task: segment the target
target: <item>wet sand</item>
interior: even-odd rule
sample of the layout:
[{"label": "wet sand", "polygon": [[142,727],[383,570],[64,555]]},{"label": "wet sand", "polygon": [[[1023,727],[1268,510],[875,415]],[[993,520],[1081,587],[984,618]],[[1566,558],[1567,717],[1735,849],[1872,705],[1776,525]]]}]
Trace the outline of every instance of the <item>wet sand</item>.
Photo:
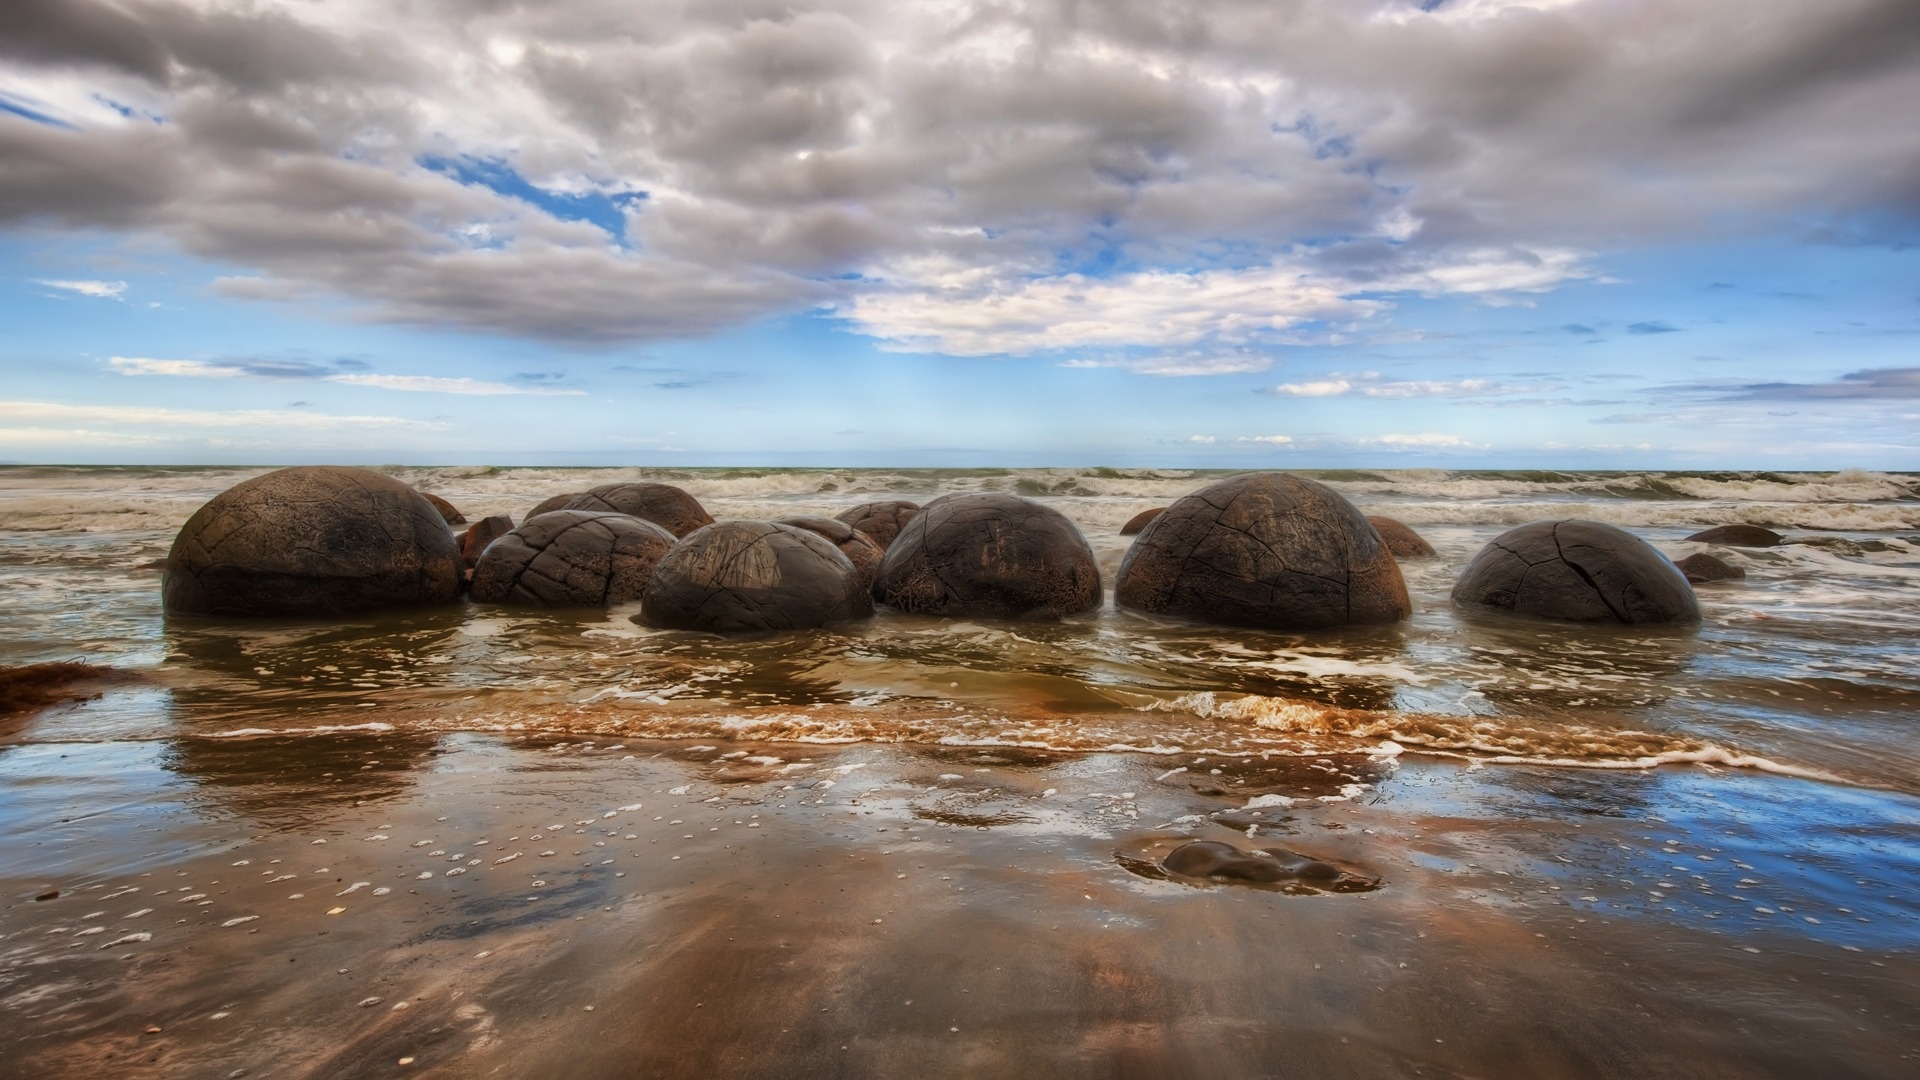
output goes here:
[{"label": "wet sand", "polygon": [[[1920,800],[1786,777],[1698,768],[1605,773],[1345,755],[1214,760],[956,747],[616,740],[404,731],[13,746],[0,762],[10,799],[0,810],[0,1074],[23,1077],[437,1076],[970,1077],[1907,1077],[1920,1069]],[[1275,887],[1157,880],[1129,870],[1191,839],[1278,846],[1382,880],[1371,893],[1292,895]]]}]

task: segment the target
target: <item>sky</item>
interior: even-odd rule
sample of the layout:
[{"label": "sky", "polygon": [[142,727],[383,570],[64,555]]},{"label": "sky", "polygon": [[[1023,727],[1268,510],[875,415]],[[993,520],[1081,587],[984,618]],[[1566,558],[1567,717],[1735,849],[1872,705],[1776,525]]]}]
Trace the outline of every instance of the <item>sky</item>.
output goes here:
[{"label": "sky", "polygon": [[0,27],[0,463],[283,463],[1812,469],[1920,469],[1920,3],[1901,0],[926,0],[6,0]]}]

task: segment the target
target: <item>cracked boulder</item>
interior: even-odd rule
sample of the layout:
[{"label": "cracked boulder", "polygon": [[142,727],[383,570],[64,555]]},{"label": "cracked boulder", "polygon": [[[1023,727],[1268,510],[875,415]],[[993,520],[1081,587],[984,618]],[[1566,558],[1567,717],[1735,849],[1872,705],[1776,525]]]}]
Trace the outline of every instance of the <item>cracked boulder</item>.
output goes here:
[{"label": "cracked boulder", "polygon": [[660,561],[645,591],[639,621],[654,627],[726,633],[761,632],[811,628],[872,615],[873,608],[867,585],[846,555],[821,535],[795,526],[759,521],[728,521],[706,526],[685,537]]},{"label": "cracked boulder", "polygon": [[863,504],[841,512],[836,519],[868,535],[883,552],[889,547],[900,531],[920,510],[919,504],[907,501],[884,501]]},{"label": "cracked boulder", "polygon": [[781,519],[775,523],[803,529],[821,536],[836,546],[853,564],[857,573],[867,588],[871,588],[876,580],[880,564],[884,556],[884,549],[866,533],[838,519],[813,516],[801,516]]},{"label": "cracked boulder", "polygon": [[624,514],[563,509],[537,516],[488,544],[475,566],[471,584],[472,596],[478,601],[525,607],[559,608],[603,607],[640,598],[660,560],[675,543],[674,537],[659,525]]},{"label": "cracked boulder", "polygon": [[1478,553],[1452,588],[1452,601],[1461,607],[1569,621],[1610,622],[1629,625],[1690,624],[1700,621],[1699,604],[1684,574],[1647,542],[1617,527],[1587,520],[1534,521],[1501,534]]},{"label": "cracked boulder", "polygon": [[675,486],[649,482],[631,482],[597,486],[567,503],[564,509],[625,513],[658,524],[677,537],[683,537],[715,520],[691,494]]},{"label": "cracked boulder", "polygon": [[1325,485],[1285,473],[1262,472],[1227,479],[1177,501],[1141,532],[1119,568],[1115,602],[1129,609],[1217,624],[1280,630],[1306,630],[1348,625],[1392,623],[1409,617],[1412,607],[1400,569],[1377,531],[1351,503]]},{"label": "cracked boulder", "polygon": [[524,520],[529,520],[542,514],[568,508],[573,501],[583,497],[586,493],[574,492],[567,492],[550,497],[542,501],[529,511]]},{"label": "cracked boulder", "polygon": [[1372,525],[1395,558],[1423,558],[1436,556],[1436,551],[1428,542],[1410,527],[1393,518],[1381,516],[1368,516],[1366,520]]},{"label": "cracked boulder", "polygon": [[219,615],[325,615],[449,602],[459,595],[463,570],[457,541],[440,513],[424,495],[405,484],[369,470],[325,465],[282,469],[245,481],[213,498],[188,520],[169,551],[163,582],[163,603],[168,612]]},{"label": "cracked boulder", "polygon": [[886,605],[910,613],[961,617],[1054,618],[1098,608],[1103,596],[1098,566],[1087,542],[1075,524],[1057,511],[1033,501],[1001,492],[945,496],[933,501],[907,522],[886,552],[877,588]]}]

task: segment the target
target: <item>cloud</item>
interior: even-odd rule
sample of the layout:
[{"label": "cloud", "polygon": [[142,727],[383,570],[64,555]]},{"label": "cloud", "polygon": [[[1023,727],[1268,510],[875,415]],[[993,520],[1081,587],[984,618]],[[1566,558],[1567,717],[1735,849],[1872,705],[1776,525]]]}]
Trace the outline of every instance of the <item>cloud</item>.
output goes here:
[{"label": "cloud", "polygon": [[1104,359],[1075,358],[1061,362],[1060,367],[1076,369],[1116,368],[1142,375],[1164,377],[1193,377],[1255,373],[1269,369],[1274,361],[1269,356],[1250,353],[1176,352],[1140,357],[1123,357]]},{"label": "cloud", "polygon": [[1644,321],[1630,324],[1626,328],[1628,333],[1638,335],[1651,335],[1678,332],[1678,328],[1664,322],[1654,321]]},{"label": "cloud", "polygon": [[1353,383],[1344,379],[1329,379],[1297,383],[1284,383],[1273,387],[1271,392],[1284,396],[1307,397],[1324,397],[1345,395],[1353,389]]},{"label": "cloud", "polygon": [[156,407],[109,405],[74,405],[44,402],[0,400],[0,423],[38,423],[161,426],[197,428],[267,428],[280,427],[315,430],[415,427],[439,428],[445,424],[389,416],[339,415],[271,410],[188,410]]},{"label": "cloud", "polygon": [[109,357],[109,368],[122,375],[214,378],[264,377],[290,379],[301,379],[410,392],[425,392],[467,395],[584,396],[583,390],[479,381],[466,377],[442,377],[345,372],[334,370],[340,367],[365,367],[357,362],[341,361],[331,368],[302,361],[204,361],[124,357]]},{"label": "cloud", "polygon": [[35,279],[37,284],[89,297],[102,299],[123,300],[129,283],[123,281]]},{"label": "cloud", "polygon": [[1217,441],[1215,435],[1197,434],[1188,437],[1185,441],[1192,444],[1211,445]]},{"label": "cloud", "polygon": [[1920,399],[1920,367],[1861,369],[1822,383],[1771,382],[1767,383],[1698,383],[1678,389],[1709,393],[1730,400],[1894,400]]},{"label": "cloud", "polygon": [[1560,389],[1565,385],[1556,379],[1510,383],[1488,378],[1468,378],[1453,380],[1388,380],[1375,372],[1335,373],[1318,380],[1278,384],[1265,392],[1288,397],[1330,397],[1356,395],[1380,399],[1449,398],[1482,398],[1537,393]]},{"label": "cloud", "polygon": [[1295,441],[1292,436],[1281,434],[1275,435],[1251,436],[1244,436],[1236,438],[1236,443],[1251,444],[1265,444],[1277,446],[1292,446]]},{"label": "cloud", "polygon": [[323,381],[362,386],[372,386],[390,390],[475,395],[585,396],[584,390],[525,386],[479,381],[464,377],[453,378],[407,375],[367,374],[339,374],[325,377]]}]

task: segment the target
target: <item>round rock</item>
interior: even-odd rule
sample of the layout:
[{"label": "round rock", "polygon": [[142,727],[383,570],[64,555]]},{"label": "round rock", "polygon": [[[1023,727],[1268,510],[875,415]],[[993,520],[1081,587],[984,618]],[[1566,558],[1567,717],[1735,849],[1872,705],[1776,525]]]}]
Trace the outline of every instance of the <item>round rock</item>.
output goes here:
[{"label": "round rock", "polygon": [[999,492],[943,496],[917,513],[894,539],[882,564],[878,587],[884,603],[899,610],[921,614],[965,617],[1054,618],[1098,608],[1103,598],[1099,569],[1089,545],[1076,526],[1056,510],[1020,497]]},{"label": "round rock", "polygon": [[692,495],[675,486],[649,482],[631,482],[597,486],[571,500],[564,508],[622,513],[654,522],[678,537],[684,537],[714,520]]},{"label": "round rock", "polygon": [[1346,625],[1392,623],[1410,616],[1411,604],[1399,567],[1378,533],[1352,504],[1325,485],[1287,473],[1253,473],[1221,481],[1175,502],[1140,534],[1121,564],[1116,589],[1116,603],[1131,609],[1218,624],[1281,630],[1306,630]]},{"label": "round rock", "polygon": [[1746,578],[1746,573],[1744,569],[1731,565],[1716,557],[1705,553],[1695,553],[1677,561],[1675,565],[1692,585]]},{"label": "round rock", "polygon": [[685,537],[660,561],[643,595],[641,621],[655,627],[729,633],[804,629],[873,614],[867,587],[846,555],[822,536],[804,529],[770,522],[728,521],[706,526]]},{"label": "round rock", "polygon": [[848,509],[837,515],[836,519],[868,535],[884,551],[888,549],[900,531],[920,510],[919,504],[898,500],[867,503]]},{"label": "round rock", "polygon": [[1762,527],[1745,524],[1737,524],[1711,528],[1686,537],[1686,541],[1737,547],[1771,547],[1780,545],[1784,539],[1780,534]]},{"label": "round rock", "polygon": [[489,543],[476,563],[471,583],[472,597],[483,602],[542,608],[580,608],[603,607],[640,598],[661,559],[675,543],[675,537],[656,524],[623,514],[562,509],[539,515]]},{"label": "round rock", "polygon": [[529,511],[524,520],[529,520],[539,515],[567,508],[575,500],[583,497],[585,493],[569,492],[550,497],[542,501]]},{"label": "round rock", "polygon": [[1165,512],[1166,507],[1160,507],[1143,511],[1128,520],[1121,528],[1120,535],[1137,535],[1151,522]]},{"label": "round rock", "polygon": [[884,556],[884,549],[867,534],[837,519],[814,516],[800,516],[782,519],[775,523],[806,530],[821,536],[836,546],[853,564],[865,587],[871,588],[877,577],[880,564]]},{"label": "round rock", "polygon": [[1452,588],[1452,602],[1463,607],[1553,619],[1638,625],[1698,623],[1700,615],[1697,599],[1681,570],[1645,541],[1615,526],[1584,520],[1535,521],[1499,535],[1478,553]]},{"label": "round rock", "polygon": [[1436,556],[1436,551],[1428,542],[1410,527],[1393,518],[1381,516],[1368,516],[1366,520],[1374,527],[1389,550],[1397,558],[1422,558]]},{"label": "round rock", "polygon": [[439,512],[420,492],[396,480],[365,469],[321,466],[282,469],[243,482],[210,500],[189,519],[175,540],[166,563],[162,601],[169,612],[224,615],[324,615],[448,602],[459,595],[463,568],[456,540]]},{"label": "round rock", "polygon": [[432,493],[422,492],[421,494],[429,501],[442,516],[448,526],[467,524],[467,519],[459,510],[446,500]]}]

